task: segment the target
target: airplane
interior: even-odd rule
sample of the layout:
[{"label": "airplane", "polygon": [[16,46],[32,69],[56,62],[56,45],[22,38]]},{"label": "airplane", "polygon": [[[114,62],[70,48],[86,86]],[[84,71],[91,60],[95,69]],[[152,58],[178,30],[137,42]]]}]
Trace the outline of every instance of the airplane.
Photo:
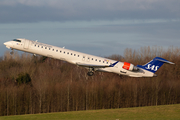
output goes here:
[{"label": "airplane", "polygon": [[87,68],[89,70],[87,74],[89,76],[93,76],[95,71],[108,72],[116,73],[116,74],[129,76],[132,77],[154,77],[158,76],[154,73],[165,63],[171,64],[175,64],[174,63],[160,57],[156,57],[145,65],[138,65],[136,66],[130,63],[117,61],[110,59],[96,56],[79,52],[71,50],[50,45],[22,38],[17,38],[19,39],[14,39],[11,41],[5,42],[4,45],[8,48],[12,50],[14,49],[34,54],[34,55],[38,54],[39,55],[45,56],[47,57],[61,60],[66,61],[73,64]]}]

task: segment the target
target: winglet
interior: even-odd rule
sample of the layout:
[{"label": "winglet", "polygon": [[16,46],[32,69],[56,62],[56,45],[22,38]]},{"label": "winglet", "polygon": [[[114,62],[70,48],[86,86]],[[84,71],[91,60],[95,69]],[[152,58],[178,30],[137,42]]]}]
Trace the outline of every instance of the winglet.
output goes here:
[{"label": "winglet", "polygon": [[109,67],[113,67],[120,61],[118,61],[114,63],[110,65],[109,66]]}]

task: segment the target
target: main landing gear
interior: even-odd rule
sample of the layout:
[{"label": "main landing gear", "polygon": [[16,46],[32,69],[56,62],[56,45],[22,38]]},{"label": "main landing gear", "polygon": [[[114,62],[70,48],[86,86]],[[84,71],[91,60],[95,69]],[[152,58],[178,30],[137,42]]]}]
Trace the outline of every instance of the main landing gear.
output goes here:
[{"label": "main landing gear", "polygon": [[94,74],[94,68],[89,68],[89,72],[86,74],[89,76],[93,76]]},{"label": "main landing gear", "polygon": [[93,76],[94,74],[94,72],[88,72],[87,75],[89,76]]}]

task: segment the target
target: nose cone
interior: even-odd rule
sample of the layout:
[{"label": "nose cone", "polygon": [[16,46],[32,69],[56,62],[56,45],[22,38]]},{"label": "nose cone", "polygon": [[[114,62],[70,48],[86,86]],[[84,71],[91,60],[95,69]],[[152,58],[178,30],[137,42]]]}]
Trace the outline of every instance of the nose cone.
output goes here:
[{"label": "nose cone", "polygon": [[4,45],[8,48],[14,47],[13,46],[11,42],[10,42],[5,42]]},{"label": "nose cone", "polygon": [[7,46],[8,44],[8,42],[5,42],[4,45]]}]

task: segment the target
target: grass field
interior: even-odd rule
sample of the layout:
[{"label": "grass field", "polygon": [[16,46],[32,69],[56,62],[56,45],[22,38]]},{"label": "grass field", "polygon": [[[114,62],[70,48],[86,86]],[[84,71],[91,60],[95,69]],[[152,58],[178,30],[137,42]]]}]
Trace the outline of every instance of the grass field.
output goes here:
[{"label": "grass field", "polygon": [[81,111],[63,112],[56,113],[38,114],[25,115],[9,116],[2,116],[1,115],[0,120],[69,120],[67,119],[76,120],[180,120],[180,104],[176,104],[174,105],[164,105],[158,106],[140,107],[129,108],[111,109],[95,110]]}]

